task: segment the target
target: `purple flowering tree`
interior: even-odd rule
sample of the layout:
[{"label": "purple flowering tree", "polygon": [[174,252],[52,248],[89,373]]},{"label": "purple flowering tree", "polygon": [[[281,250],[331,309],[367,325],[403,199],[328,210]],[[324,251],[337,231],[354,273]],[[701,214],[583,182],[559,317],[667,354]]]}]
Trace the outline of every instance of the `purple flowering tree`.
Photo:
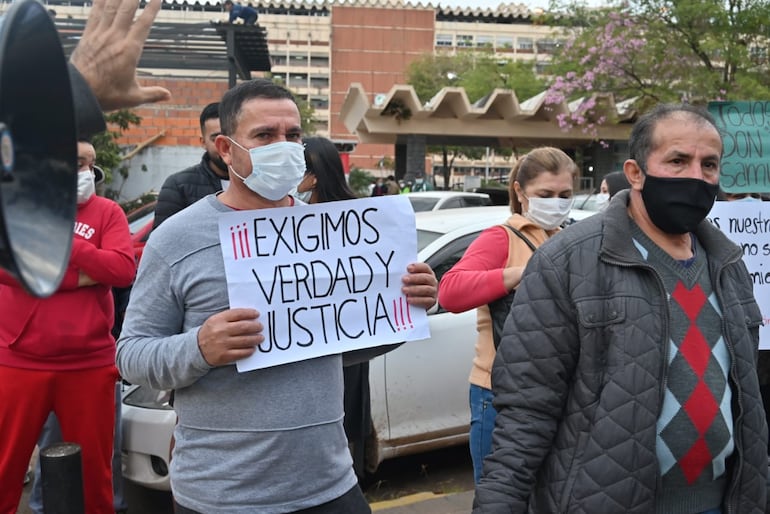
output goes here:
[{"label": "purple flowering tree", "polygon": [[589,133],[595,133],[596,127],[607,121],[606,116],[613,110],[600,108],[602,94],[612,93],[616,101],[635,98],[634,108],[642,111],[659,102],[681,101],[700,103],[722,99],[770,99],[770,73],[767,68],[770,49],[770,2],[763,0],[638,0],[634,1],[613,1],[609,7],[589,10],[577,2],[553,3],[544,21],[552,26],[564,28],[563,43],[552,59],[552,79],[545,102],[551,105],[573,102],[569,111],[557,114],[560,125],[566,130],[578,127]]}]

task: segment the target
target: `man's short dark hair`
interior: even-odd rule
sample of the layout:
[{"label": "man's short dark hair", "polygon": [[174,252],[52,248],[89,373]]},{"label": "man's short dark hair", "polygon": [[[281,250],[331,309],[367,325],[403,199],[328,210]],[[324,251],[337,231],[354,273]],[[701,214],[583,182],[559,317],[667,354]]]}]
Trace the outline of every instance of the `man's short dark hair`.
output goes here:
[{"label": "man's short dark hair", "polygon": [[223,4],[223,5],[227,6],[229,5],[233,5],[233,1],[231,0],[225,0]]},{"label": "man's short dark hair", "polygon": [[199,118],[200,122],[201,134],[205,133],[204,132],[205,126],[205,122],[210,119],[219,119],[219,102],[212,102],[204,107],[204,109],[202,110]]},{"label": "man's short dark hair", "polygon": [[640,117],[635,124],[629,138],[629,157],[637,162],[642,171],[646,173],[648,156],[653,150],[653,137],[654,129],[660,121],[670,118],[678,113],[682,113],[698,123],[711,125],[717,132],[721,134],[712,115],[706,109],[690,104],[677,104],[660,104]]},{"label": "man's short dark hair", "polygon": [[236,130],[238,118],[240,114],[243,103],[254,98],[279,99],[287,99],[295,101],[293,94],[286,88],[267,79],[263,78],[259,78],[240,83],[225,93],[220,103],[219,107],[221,131],[223,135],[232,135]]}]

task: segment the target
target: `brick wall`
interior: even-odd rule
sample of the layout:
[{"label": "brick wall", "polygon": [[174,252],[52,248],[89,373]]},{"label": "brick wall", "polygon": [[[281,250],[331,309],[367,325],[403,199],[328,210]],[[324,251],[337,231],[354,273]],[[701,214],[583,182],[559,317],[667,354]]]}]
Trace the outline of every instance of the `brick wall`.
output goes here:
[{"label": "brick wall", "polygon": [[[376,93],[387,93],[394,84],[403,84],[405,80],[405,71],[410,63],[424,54],[431,54],[434,48],[435,10],[426,8],[393,8],[357,7],[335,4],[332,9],[331,22],[332,37],[331,58],[332,71],[330,87],[330,134],[333,139],[356,139],[355,135],[350,134],[340,119],[339,114],[350,84],[354,82],[360,83],[371,99]],[[370,169],[376,169],[377,163],[384,155],[393,158],[395,151],[393,145],[366,144],[362,142],[350,156],[350,165]]]},{"label": "brick wall", "polygon": [[132,110],[143,119],[139,126],[126,131],[117,142],[122,145],[137,145],[165,131],[165,135],[152,145],[157,146],[200,146],[200,133],[199,118],[201,110],[209,103],[220,100],[228,86],[226,79],[214,80],[210,79],[172,78],[140,78],[140,84],[147,86],[161,86],[167,88],[172,94],[171,100],[163,103],[146,105]]}]

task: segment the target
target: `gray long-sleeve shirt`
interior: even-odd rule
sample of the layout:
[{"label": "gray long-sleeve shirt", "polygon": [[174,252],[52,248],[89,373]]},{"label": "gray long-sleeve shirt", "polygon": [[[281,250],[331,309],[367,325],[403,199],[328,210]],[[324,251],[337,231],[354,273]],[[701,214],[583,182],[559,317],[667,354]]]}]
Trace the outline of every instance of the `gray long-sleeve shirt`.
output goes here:
[{"label": "gray long-sleeve shirt", "polygon": [[343,395],[341,359],[338,354],[239,374],[234,365],[212,368],[204,360],[197,346],[197,331],[208,317],[229,308],[224,265],[219,242],[217,214],[231,211],[211,194],[167,221],[152,234],[143,254],[118,346],[117,365],[123,377],[130,382],[159,389],[175,389],[175,408],[180,419],[175,431],[176,443],[170,469],[174,499],[184,506],[205,513],[284,513],[319,505],[341,496],[357,483],[343,428]]}]

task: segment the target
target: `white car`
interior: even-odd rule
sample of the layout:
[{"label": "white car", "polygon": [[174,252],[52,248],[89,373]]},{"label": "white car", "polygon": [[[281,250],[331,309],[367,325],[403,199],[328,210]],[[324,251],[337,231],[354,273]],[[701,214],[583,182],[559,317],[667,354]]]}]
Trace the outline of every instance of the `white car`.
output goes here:
[{"label": "white car", "polygon": [[[366,469],[372,473],[386,459],[467,442],[470,417],[468,403],[468,382],[476,338],[476,310],[453,315],[437,305],[428,311],[431,337],[425,340],[406,343],[392,351],[371,361],[369,374],[373,435],[366,443]],[[143,387],[130,386],[123,398],[123,449],[124,477],[141,485],[158,489],[169,489],[168,468],[171,437],[176,419],[174,412],[168,405],[168,394]],[[439,279],[461,258],[469,244],[486,228],[504,221],[511,215],[508,206],[491,206],[416,213],[418,245],[418,260],[429,263]]]},{"label": "white car", "polygon": [[425,191],[423,192],[414,192],[406,193],[407,198],[409,199],[415,212],[461,208],[486,206],[493,205],[489,195],[485,193],[481,193],[454,191]]},{"label": "white car", "polygon": [[124,387],[122,399],[122,465],[123,477],[145,487],[161,490],[170,490],[169,469],[172,436],[176,423],[176,414],[168,402],[170,395],[168,391],[160,391],[145,387],[133,385]]},{"label": "white car", "polygon": [[596,192],[591,193],[582,193],[574,195],[574,202],[573,207],[581,210],[597,212],[601,210],[601,207],[598,203],[599,198]]}]

